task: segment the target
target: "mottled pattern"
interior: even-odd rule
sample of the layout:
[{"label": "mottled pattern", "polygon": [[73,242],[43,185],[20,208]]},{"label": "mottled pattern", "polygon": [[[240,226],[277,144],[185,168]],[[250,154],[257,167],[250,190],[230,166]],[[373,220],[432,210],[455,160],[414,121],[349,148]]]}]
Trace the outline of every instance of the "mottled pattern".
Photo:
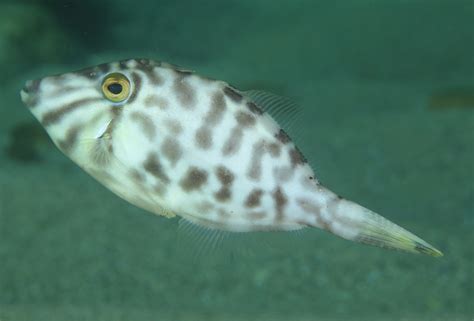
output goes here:
[{"label": "mottled pattern", "polygon": [[261,198],[263,194],[263,191],[260,189],[253,189],[248,196],[245,202],[245,206],[251,208],[255,207],[260,206]]},{"label": "mottled pattern", "polygon": [[290,142],[291,141],[289,137],[286,132],[282,129],[280,129],[276,135],[276,138],[281,142],[285,144]]},{"label": "mottled pattern", "polygon": [[205,124],[208,126],[214,126],[219,123],[222,119],[227,106],[223,94],[219,92],[217,92],[212,96],[211,101],[211,107],[208,113],[206,114],[205,119]]},{"label": "mottled pattern", "polygon": [[216,175],[218,179],[222,185],[218,192],[214,194],[216,199],[219,201],[224,202],[230,199],[231,195],[231,187],[233,182],[235,178],[234,174],[227,168],[224,166],[219,166],[216,170]]},{"label": "mottled pattern", "polygon": [[216,126],[222,119],[226,106],[223,93],[217,92],[211,98],[211,107],[205,116],[203,125],[196,131],[195,138],[196,143],[199,148],[204,149],[209,149],[212,145],[212,127]]},{"label": "mottled pattern", "polygon": [[174,165],[175,165],[182,155],[183,151],[179,141],[173,138],[166,138],[163,142],[161,146],[161,150],[163,154],[163,156],[167,159]]},{"label": "mottled pattern", "polygon": [[77,109],[81,109],[90,107],[94,107],[94,104],[102,103],[104,99],[100,98],[94,97],[92,98],[85,98],[81,99],[71,102],[44,114],[41,120],[43,126],[49,126],[59,121],[69,113],[73,112]]},{"label": "mottled pattern", "polygon": [[64,153],[68,153],[72,151],[76,145],[79,133],[83,126],[82,124],[78,124],[76,125],[71,127],[67,130],[65,138],[61,140],[59,140],[58,145],[58,146]]},{"label": "mottled pattern", "polygon": [[142,58],[142,60],[138,66],[138,70],[139,69],[145,73],[147,77],[147,80],[154,86],[159,87],[163,85],[165,81],[163,77],[159,74],[159,70],[155,69],[156,65],[151,63],[149,62],[151,61],[143,60]]},{"label": "mottled pattern", "polygon": [[268,151],[270,155],[274,157],[278,157],[279,156],[281,151],[281,147],[280,144],[275,143],[271,143],[266,145]]},{"label": "mottled pattern", "polygon": [[195,137],[196,144],[199,148],[204,149],[208,149],[211,147],[212,143],[212,138],[210,129],[206,127],[202,127],[197,130]]},{"label": "mottled pattern", "polygon": [[273,169],[273,174],[277,181],[282,182],[287,182],[292,178],[294,173],[293,168],[293,167],[288,166],[285,166],[281,167],[277,167]]},{"label": "mottled pattern", "polygon": [[301,199],[297,199],[297,203],[302,210],[316,217],[316,221],[320,224],[322,228],[329,231],[331,230],[331,226],[330,222],[329,222],[322,217],[322,211],[321,206],[319,206],[315,204],[310,200]]},{"label": "mottled pattern", "polygon": [[[321,186],[303,155],[287,134],[268,114],[286,108],[275,97],[261,94],[257,97],[248,92],[255,100],[224,82],[202,77],[186,69],[167,63],[145,59],[128,59],[100,65],[75,72],[53,76],[27,82],[21,93],[22,99],[37,119],[41,122],[56,145],[77,164],[119,196],[148,211],[167,217],[179,215],[192,222],[210,228],[239,232],[299,229],[308,226],[323,228],[347,239],[434,255],[440,254],[425,242],[356,204],[343,199]],[[103,81],[111,73],[118,74],[130,84],[130,91],[118,101],[102,90]],[[265,111],[259,107],[259,103],[265,104]]]},{"label": "mottled pattern", "polygon": [[247,217],[252,221],[261,220],[267,217],[267,216],[266,212],[262,211],[252,211],[247,213]]},{"label": "mottled pattern", "polygon": [[143,173],[136,169],[132,169],[131,171],[130,169],[130,175],[135,182],[141,184],[146,181],[146,179]]},{"label": "mottled pattern", "polygon": [[249,127],[255,124],[256,120],[254,116],[250,114],[241,111],[237,113],[236,118],[237,121],[241,126],[245,127]]},{"label": "mottled pattern", "polygon": [[161,163],[156,153],[150,153],[145,161],[143,165],[145,171],[154,176],[165,183],[168,183],[170,180],[168,176],[164,171]]},{"label": "mottled pattern", "polygon": [[133,112],[132,112],[130,116],[131,120],[139,124],[145,136],[152,142],[156,135],[156,129],[155,125],[151,119],[146,114],[135,111]]},{"label": "mottled pattern", "polygon": [[225,143],[222,149],[222,152],[223,156],[229,156],[233,155],[239,151],[242,142],[243,136],[243,130],[238,126],[239,127],[234,127],[228,135],[228,138]]},{"label": "mottled pattern", "polygon": [[276,216],[275,219],[278,222],[283,220],[284,218],[284,208],[288,201],[287,197],[286,196],[282,190],[281,187],[277,187],[273,193],[272,195],[274,199],[275,203]]},{"label": "mottled pattern", "polygon": [[292,148],[289,153],[291,161],[292,166],[294,167],[305,164],[307,162],[305,157],[303,155],[297,148]]},{"label": "mottled pattern", "polygon": [[250,111],[255,114],[260,115],[264,114],[263,113],[263,110],[259,107],[253,102],[249,101],[246,105],[249,110]]},{"label": "mottled pattern", "polygon": [[138,73],[137,72],[133,72],[132,74],[133,88],[131,93],[129,97],[127,102],[129,103],[133,103],[139,94],[141,89],[142,83],[142,79]]},{"label": "mottled pattern", "polygon": [[196,95],[193,87],[189,85],[186,79],[187,74],[184,74],[183,77],[176,78],[174,82],[173,89],[174,87],[175,94],[181,106],[187,109],[193,108],[195,104]]},{"label": "mottled pattern", "polygon": [[227,97],[231,100],[237,103],[240,103],[242,100],[242,95],[232,88],[227,86],[227,87],[224,88],[224,92]]},{"label": "mottled pattern", "polygon": [[165,122],[165,124],[166,130],[170,132],[170,133],[174,135],[178,135],[183,131],[183,127],[181,123],[177,120],[169,120]]},{"label": "mottled pattern", "polygon": [[160,108],[158,109],[166,110],[169,106],[169,101],[165,98],[157,95],[151,94],[153,95],[150,95],[145,98],[144,103],[146,107],[155,108]]},{"label": "mottled pattern", "polygon": [[252,150],[252,156],[250,161],[250,165],[249,169],[247,173],[248,177],[253,180],[259,180],[261,176],[262,166],[262,158],[265,152],[265,142],[263,141],[259,141],[254,144]]},{"label": "mottled pattern", "polygon": [[185,175],[180,182],[180,186],[186,191],[191,191],[200,189],[206,182],[208,177],[208,173],[204,170],[196,167],[192,167],[190,168],[189,168]]}]

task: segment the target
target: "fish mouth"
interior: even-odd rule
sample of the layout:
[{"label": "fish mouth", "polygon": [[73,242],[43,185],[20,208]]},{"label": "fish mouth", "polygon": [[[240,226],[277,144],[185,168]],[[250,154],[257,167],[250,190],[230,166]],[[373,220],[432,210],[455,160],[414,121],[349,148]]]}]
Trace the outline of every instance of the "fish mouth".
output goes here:
[{"label": "fish mouth", "polygon": [[21,98],[24,104],[30,108],[32,108],[37,105],[38,100],[37,97],[41,82],[41,79],[37,79],[33,80],[30,80],[26,81],[26,82],[20,93]]}]

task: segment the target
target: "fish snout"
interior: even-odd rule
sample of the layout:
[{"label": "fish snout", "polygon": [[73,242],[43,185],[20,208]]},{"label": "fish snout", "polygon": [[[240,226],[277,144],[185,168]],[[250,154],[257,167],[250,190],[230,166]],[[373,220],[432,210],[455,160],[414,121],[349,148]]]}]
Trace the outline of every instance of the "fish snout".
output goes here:
[{"label": "fish snout", "polygon": [[29,107],[32,108],[37,104],[37,94],[39,90],[41,82],[41,79],[37,79],[33,80],[27,80],[23,88],[20,93],[23,103]]}]

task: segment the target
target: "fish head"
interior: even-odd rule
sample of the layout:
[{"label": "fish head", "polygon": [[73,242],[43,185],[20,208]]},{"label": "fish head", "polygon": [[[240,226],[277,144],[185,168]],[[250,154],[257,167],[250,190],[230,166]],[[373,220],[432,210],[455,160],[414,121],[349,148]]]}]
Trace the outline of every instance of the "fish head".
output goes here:
[{"label": "fish head", "polygon": [[99,140],[105,144],[112,134],[111,128],[119,122],[124,110],[142,108],[144,107],[136,101],[140,89],[139,78],[135,76],[139,70],[154,68],[154,63],[150,61],[133,59],[103,64],[72,72],[27,81],[21,92],[21,99],[35,117],[46,130],[51,139],[59,149],[79,165],[90,160],[84,158],[92,153],[88,149],[95,148]]}]

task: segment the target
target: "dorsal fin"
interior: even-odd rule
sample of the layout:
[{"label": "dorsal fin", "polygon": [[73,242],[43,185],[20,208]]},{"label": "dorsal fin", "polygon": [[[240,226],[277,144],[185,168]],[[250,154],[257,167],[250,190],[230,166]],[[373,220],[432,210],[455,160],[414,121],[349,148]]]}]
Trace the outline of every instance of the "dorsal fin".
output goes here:
[{"label": "dorsal fin", "polygon": [[[303,115],[302,110],[299,105],[292,100],[292,99],[267,92],[258,90],[250,90],[242,92],[242,93],[271,116],[288,135],[295,144],[300,147],[304,145],[301,140],[303,130],[305,126],[302,126],[303,120]],[[309,160],[310,165],[314,168],[314,164]]]},{"label": "dorsal fin", "polygon": [[301,110],[297,104],[292,99],[274,94],[273,93],[257,90],[249,90],[242,93],[272,116],[282,128],[289,132],[293,131],[297,127],[296,124],[301,116]]}]

